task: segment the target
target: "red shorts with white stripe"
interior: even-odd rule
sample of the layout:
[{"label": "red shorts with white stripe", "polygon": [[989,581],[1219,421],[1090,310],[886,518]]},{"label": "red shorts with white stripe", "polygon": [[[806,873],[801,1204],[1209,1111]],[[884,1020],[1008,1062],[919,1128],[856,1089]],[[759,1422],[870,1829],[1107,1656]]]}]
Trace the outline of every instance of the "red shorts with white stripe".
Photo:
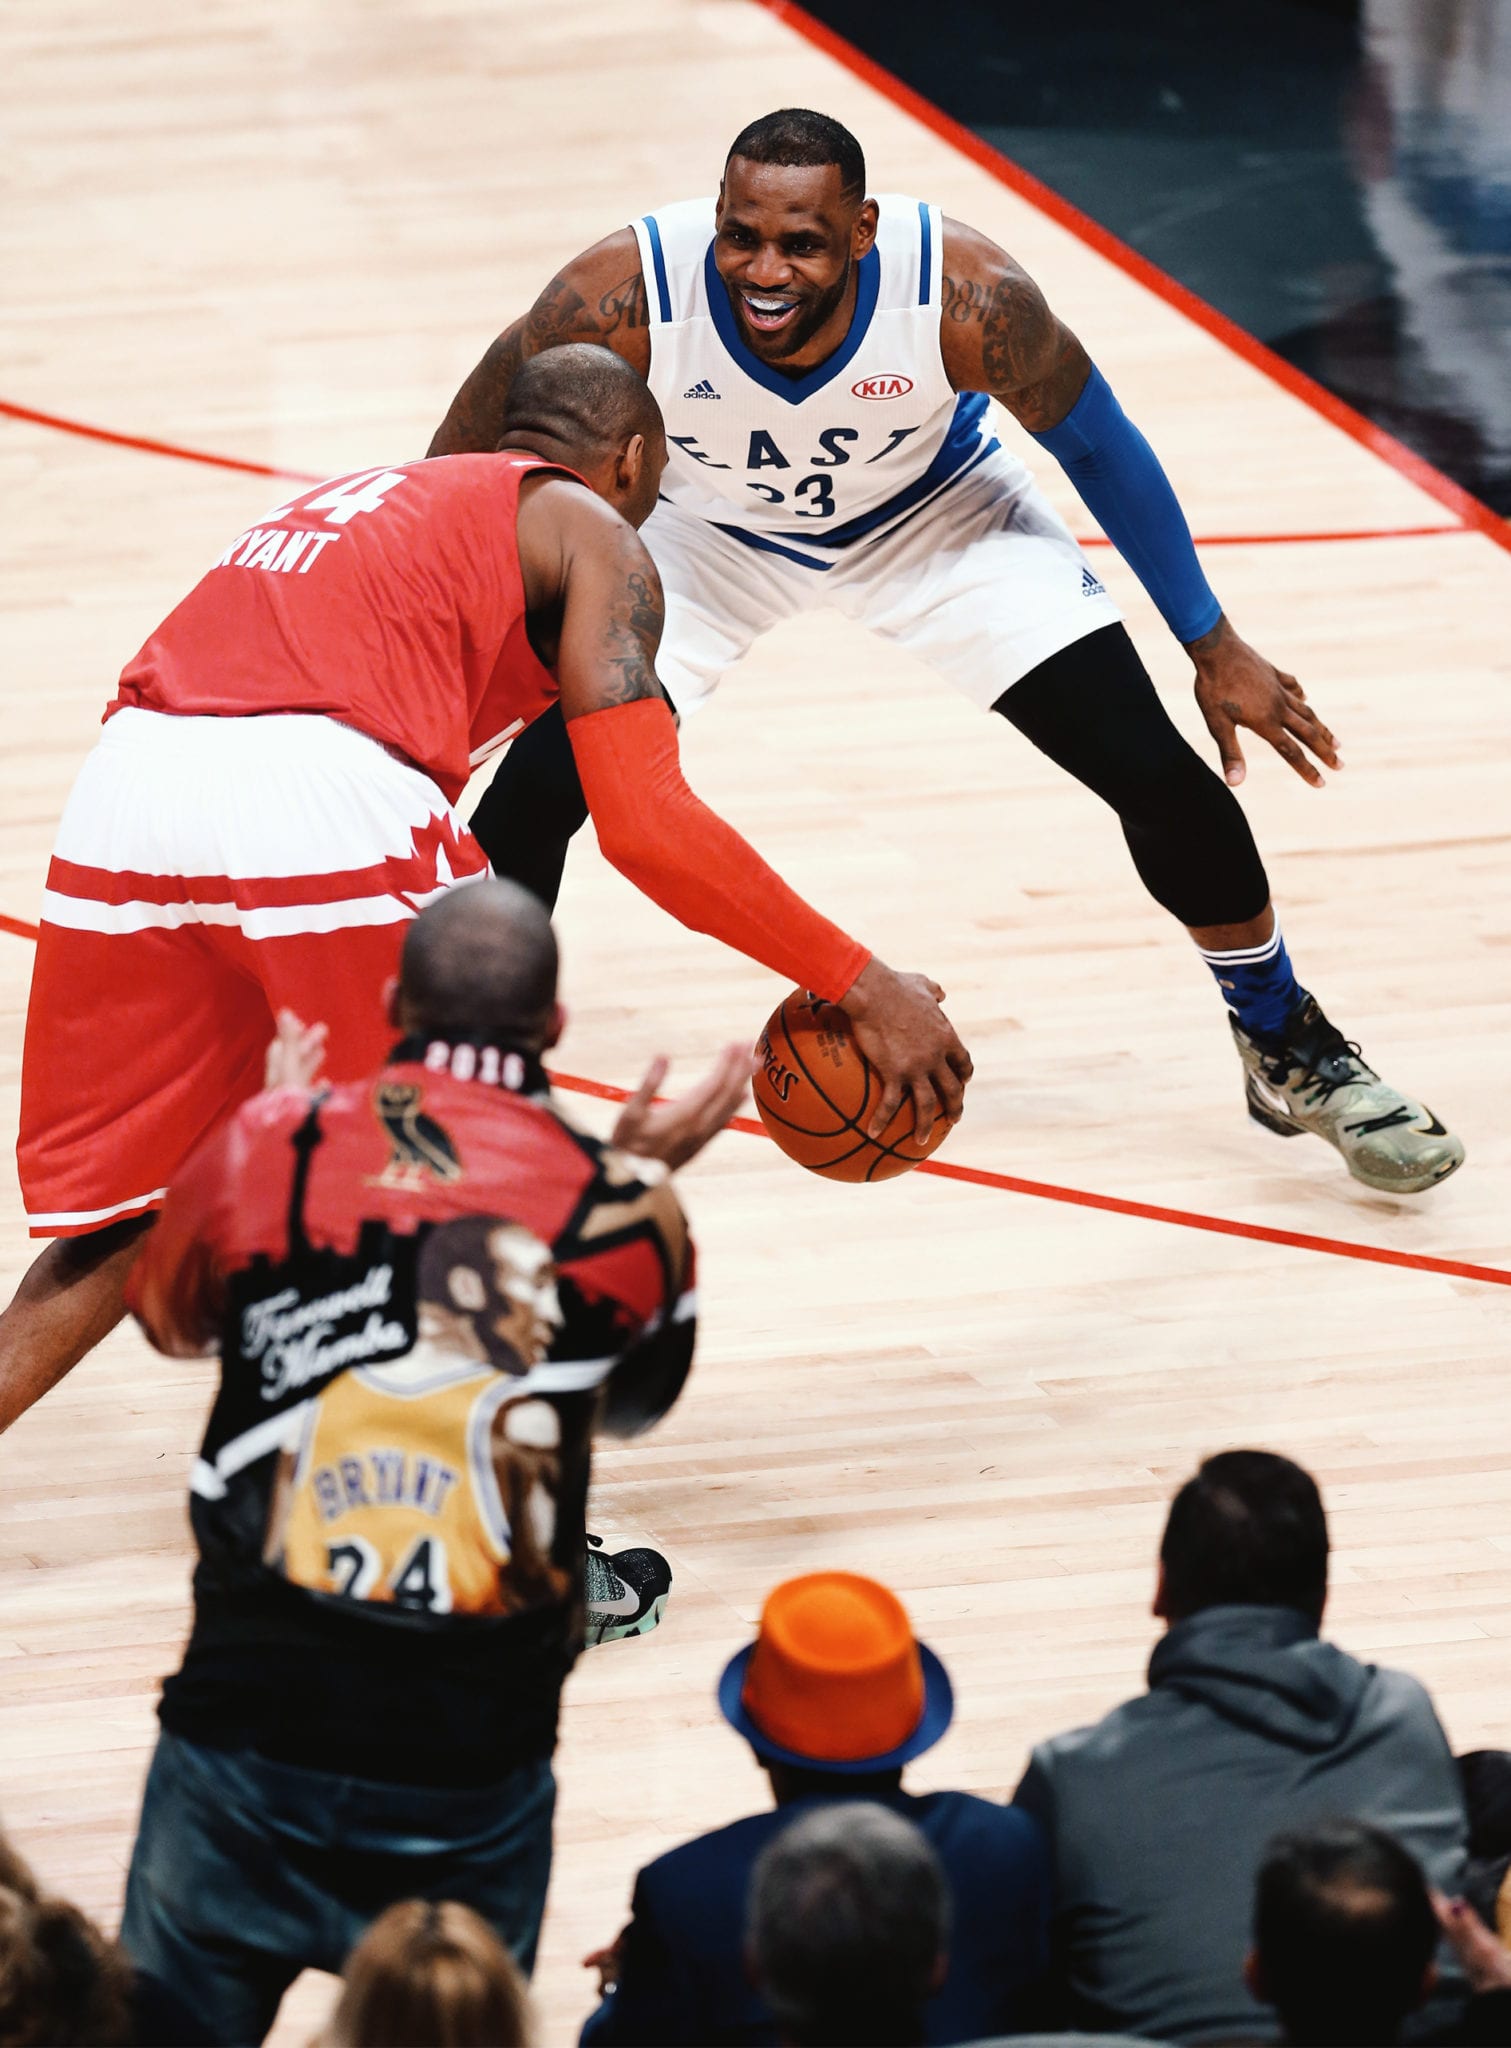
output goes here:
[{"label": "red shorts with white stripe", "polygon": [[446,885],[486,874],[486,858],[432,780],[366,736],[323,716],[273,714],[243,718],[180,717],[132,709],[111,717],[69,796],[48,878],[25,1036],[18,1165],[32,1235],[77,1235],[157,1207],[179,1163],[204,1134],[261,1086],[264,1056],[279,1008],[330,1026],[325,1072],[334,1082],[356,1079],[381,1067],[394,1035],[382,1001],[409,920]]}]

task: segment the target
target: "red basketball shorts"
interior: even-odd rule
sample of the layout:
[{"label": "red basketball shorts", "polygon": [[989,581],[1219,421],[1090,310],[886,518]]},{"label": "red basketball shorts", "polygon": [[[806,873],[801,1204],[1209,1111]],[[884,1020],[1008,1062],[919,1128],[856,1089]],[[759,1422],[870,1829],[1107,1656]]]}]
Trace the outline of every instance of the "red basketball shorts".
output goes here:
[{"label": "red basketball shorts", "polygon": [[382,1001],[409,920],[446,885],[486,874],[486,857],[430,779],[357,731],[322,716],[178,717],[132,709],[114,715],[80,772],[63,816],[49,874],[26,1028],[17,1163],[32,1235],[77,1235],[158,1206],[179,1163],[208,1130],[258,1088],[277,1009],[330,1026],[325,1074],[340,1082],[379,1068],[394,1037]]}]

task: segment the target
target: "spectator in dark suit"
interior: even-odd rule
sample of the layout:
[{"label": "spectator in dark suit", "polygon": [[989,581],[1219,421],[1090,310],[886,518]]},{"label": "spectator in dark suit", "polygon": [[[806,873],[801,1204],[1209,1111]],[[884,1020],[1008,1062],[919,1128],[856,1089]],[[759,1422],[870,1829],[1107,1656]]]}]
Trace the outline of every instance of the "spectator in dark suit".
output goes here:
[{"label": "spectator in dark suit", "polygon": [[887,1588],[853,1574],[821,1572],[776,1587],[766,1604],[757,1641],[733,1657],[718,1686],[721,1711],[751,1745],[771,1780],[776,1806],[672,1850],[638,1873],[629,1925],[603,1961],[617,1982],[584,2028],[582,2041],[593,2048],[775,2043],[775,2019],[742,1967],[745,1912],[751,1874],[762,1850],[796,1820],[827,1802],[863,1799],[881,1803],[916,1825],[939,1858],[950,1890],[952,1930],[948,1979],[925,2004],[925,2039],[949,2045],[1008,2030],[1022,2021],[1026,1995],[1040,1980],[1047,1964],[1048,1869],[1040,1830],[1027,1816],[961,1792],[912,1795],[902,1790],[902,1767],[941,1738],[952,1716],[952,1692],[942,1663],[914,1638],[905,1610]]},{"label": "spectator in dark suit", "polygon": [[[1056,1993],[1070,2022],[1097,2031],[1121,2029],[1173,2042],[1275,2040],[1279,2023],[1247,1994],[1241,1976],[1256,1875],[1272,1835],[1348,1812],[1390,1829],[1445,1893],[1463,1889],[1468,1825],[1458,1771],[1426,1690],[1407,1674],[1363,1663],[1319,1638],[1328,1576],[1328,1529],[1316,1483],[1292,1461],[1262,1451],[1233,1451],[1208,1459],[1174,1499],[1163,1538],[1154,1610],[1168,1625],[1150,1660],[1148,1692],[1118,1707],[1094,1727],[1067,1732],[1037,1746],[1014,1803],[1040,1820],[1051,1843],[1056,1899]],[[1444,1976],[1463,1987],[1455,1964]]]},{"label": "spectator in dark suit", "polygon": [[755,1865],[748,1904],[746,1966],[776,2019],[782,2048],[923,2048],[926,2000],[944,1983],[947,1969],[948,1891],[939,1859],[915,1827],[882,1805],[863,1802],[826,1802],[805,1813],[766,1845]]},{"label": "spectator in dark suit", "polygon": [[1254,1940],[1244,1974],[1255,1997],[1276,2009],[1289,2048],[1386,2048],[1400,2040],[1404,2021],[1423,2004],[1435,1982],[1439,1924],[1419,1865],[1389,1833],[1361,1821],[1340,1819],[1274,1838],[1266,1853],[1256,1885]]}]

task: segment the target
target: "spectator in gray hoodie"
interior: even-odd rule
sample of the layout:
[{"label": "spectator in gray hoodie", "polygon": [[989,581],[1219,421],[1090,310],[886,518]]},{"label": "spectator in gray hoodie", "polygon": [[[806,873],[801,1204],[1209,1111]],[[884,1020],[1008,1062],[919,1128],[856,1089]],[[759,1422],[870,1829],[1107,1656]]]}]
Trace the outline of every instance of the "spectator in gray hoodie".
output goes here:
[{"label": "spectator in gray hoodie", "polygon": [[1276,2015],[1251,1997],[1242,1974],[1256,1877],[1271,1836],[1342,1813],[1389,1829],[1416,1858],[1433,1886],[1453,1895],[1462,1889],[1468,1827],[1458,1772],[1427,1692],[1412,1676],[1362,1663],[1318,1638],[1327,1591],[1328,1531],[1314,1480],[1287,1458],[1243,1449],[1208,1458],[1174,1498],[1162,1542],[1154,1611],[1168,1626],[1149,1663],[1148,1693],[1117,1708],[1093,1727],[1065,1733],[1037,1746],[1013,1801],[1040,1821],[1054,1861],[1056,1973],[1064,2019],[1092,2030],[1121,2030],[1175,2043],[1276,2040]]}]

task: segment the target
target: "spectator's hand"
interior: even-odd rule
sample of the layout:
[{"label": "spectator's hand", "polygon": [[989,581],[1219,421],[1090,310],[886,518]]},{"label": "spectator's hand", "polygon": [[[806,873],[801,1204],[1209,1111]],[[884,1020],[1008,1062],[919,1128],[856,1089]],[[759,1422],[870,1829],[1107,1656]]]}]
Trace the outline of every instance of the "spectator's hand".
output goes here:
[{"label": "spectator's hand", "polygon": [[285,1087],[310,1087],[324,1062],[328,1026],[323,1021],[307,1027],[292,1011],[285,1009],[277,1013],[275,1037],[269,1045],[266,1057],[264,1087],[269,1090]]},{"label": "spectator's hand", "polygon": [[742,1100],[757,1062],[748,1044],[727,1044],[709,1074],[682,1097],[660,1103],[654,1098],[669,1069],[665,1057],[654,1059],[638,1089],[626,1102],[612,1133],[612,1145],[628,1153],[661,1161],[673,1171],[695,1157],[725,1125]]},{"label": "spectator's hand", "polygon": [[598,1995],[600,1999],[616,1987],[621,1969],[625,1939],[628,1930],[624,1929],[611,1945],[592,1952],[583,1959],[583,1967],[597,1970],[599,1974]]},{"label": "spectator's hand", "polygon": [[1481,1993],[1511,1988],[1511,1954],[1463,1898],[1449,1898],[1441,1892],[1433,1892],[1433,1903],[1443,1933],[1463,1968],[1472,1992]]}]

